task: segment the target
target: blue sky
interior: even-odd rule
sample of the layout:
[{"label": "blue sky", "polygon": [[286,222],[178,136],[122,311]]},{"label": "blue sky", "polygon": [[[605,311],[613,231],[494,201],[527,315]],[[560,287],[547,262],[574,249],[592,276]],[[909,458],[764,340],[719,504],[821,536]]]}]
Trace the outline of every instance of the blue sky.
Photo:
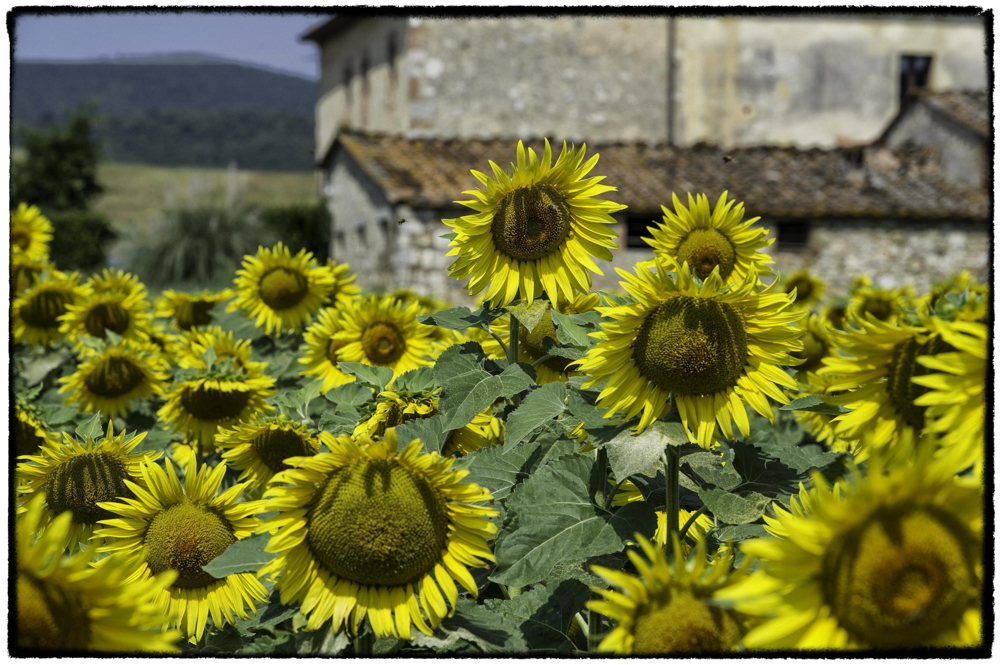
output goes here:
[{"label": "blue sky", "polygon": [[316,80],[319,75],[319,61],[316,45],[298,40],[303,31],[330,15],[293,13],[268,14],[224,13],[202,13],[186,11],[175,13],[105,13],[38,16],[23,15],[18,17],[15,27],[15,59],[89,59],[120,56],[135,56],[182,52],[196,52],[243,61],[295,73]]}]

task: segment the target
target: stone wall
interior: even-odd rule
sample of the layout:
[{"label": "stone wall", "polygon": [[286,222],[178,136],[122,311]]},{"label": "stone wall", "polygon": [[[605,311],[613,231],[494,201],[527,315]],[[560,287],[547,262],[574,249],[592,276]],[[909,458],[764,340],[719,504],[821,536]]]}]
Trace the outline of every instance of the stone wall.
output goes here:
[{"label": "stone wall", "polygon": [[986,185],[984,176],[987,171],[988,146],[986,141],[970,128],[930,108],[926,104],[918,102],[913,105],[885,135],[886,145],[897,150],[909,143],[931,147],[934,152],[933,158],[938,161],[949,175],[978,188]]}]

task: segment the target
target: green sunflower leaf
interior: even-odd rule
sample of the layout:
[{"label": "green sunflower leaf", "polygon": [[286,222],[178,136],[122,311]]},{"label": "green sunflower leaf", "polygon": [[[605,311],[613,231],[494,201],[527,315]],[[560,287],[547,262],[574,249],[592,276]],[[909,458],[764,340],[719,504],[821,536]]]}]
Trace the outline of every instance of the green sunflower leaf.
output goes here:
[{"label": "green sunflower leaf", "polygon": [[528,650],[528,646],[515,621],[482,605],[478,605],[461,597],[457,604],[454,615],[443,620],[432,637],[414,630],[413,644],[417,646],[432,649],[435,654],[461,651],[469,654],[467,646],[472,645],[480,652],[485,654],[508,653],[522,653]]},{"label": "green sunflower leaf", "polygon": [[477,415],[499,399],[510,397],[525,390],[534,384],[533,377],[527,374],[522,364],[507,365],[499,375],[490,374],[483,366],[485,358],[481,348],[478,344],[471,342],[459,345],[454,345],[440,355],[434,367],[434,377],[443,388],[438,410],[444,417],[445,427],[452,430],[465,426]]},{"label": "green sunflower leaf", "polygon": [[567,579],[557,583],[537,586],[508,600],[486,599],[485,606],[519,623],[525,639],[533,654],[567,653],[577,649],[568,636],[576,613],[584,610],[591,597],[591,591],[587,585],[576,579]]},{"label": "green sunflower leaf", "polygon": [[596,507],[589,498],[589,485],[596,461],[588,455],[574,454],[559,458],[541,468],[514,490],[507,502],[508,524],[500,533],[495,548],[497,565],[490,579],[495,582],[512,586],[523,586],[543,581],[559,561],[584,558],[621,551],[636,531],[651,537],[655,528],[655,515],[652,505],[647,502],[634,502],[613,513]]},{"label": "green sunflower leaf", "polygon": [[595,311],[578,314],[565,315],[553,310],[552,316],[557,332],[557,336],[560,343],[567,344],[587,349],[596,344],[597,340],[588,336],[590,332],[597,332],[600,328],[601,315]]},{"label": "green sunflower leaf", "polygon": [[105,430],[102,426],[101,419],[101,412],[99,411],[83,424],[76,428],[76,432],[77,436],[84,440],[88,439],[96,441],[102,438],[105,434]]},{"label": "green sunflower leaf", "polygon": [[698,491],[699,496],[711,512],[721,521],[730,525],[740,525],[753,522],[760,518],[768,506],[772,503],[772,499],[755,492],[742,496],[719,489],[703,489]]},{"label": "green sunflower leaf", "polygon": [[398,425],[395,429],[400,449],[404,447],[414,439],[420,439],[426,451],[440,453],[446,442],[452,430],[445,428],[441,414],[437,414],[431,417],[414,419]]},{"label": "green sunflower leaf", "polygon": [[328,432],[336,436],[352,434],[360,419],[360,415],[355,408],[345,408],[335,411],[328,411],[323,413],[316,426],[319,430]]},{"label": "green sunflower leaf", "polygon": [[335,406],[335,411],[339,411],[343,408],[350,407],[356,408],[364,405],[373,399],[373,394],[371,389],[356,382],[351,382],[331,389],[325,393],[325,398]]},{"label": "green sunflower leaf", "polygon": [[679,446],[687,443],[687,437],[682,424],[657,421],[636,436],[629,431],[623,431],[605,444],[609,463],[616,479],[620,480],[636,474],[655,476],[660,469],[661,457],[668,446]]},{"label": "green sunflower leaf", "polygon": [[549,300],[534,300],[531,304],[523,303],[507,308],[511,315],[517,318],[520,324],[524,326],[529,333],[533,331],[550,307]]},{"label": "green sunflower leaf", "polygon": [[808,396],[797,399],[786,405],[781,405],[780,410],[785,411],[803,411],[831,415],[842,415],[850,412],[850,410],[837,405],[830,404],[824,401],[818,395],[808,395]]},{"label": "green sunflower leaf", "polygon": [[511,448],[522,442],[530,435],[538,430],[547,422],[561,415],[565,410],[566,388],[561,382],[551,382],[533,391],[526,396],[518,408],[508,416],[505,429],[504,444],[505,448]]},{"label": "green sunflower leaf", "polygon": [[598,393],[594,391],[582,390],[571,387],[567,395],[567,410],[584,424],[584,428],[588,430],[606,427],[611,422],[602,416],[607,412],[607,408],[599,408],[595,406]]},{"label": "green sunflower leaf", "polygon": [[418,315],[417,320],[421,323],[453,330],[464,330],[473,327],[486,330],[492,321],[507,313],[502,309],[486,309],[481,307],[474,312],[466,307],[457,307],[430,314]]},{"label": "green sunflower leaf", "polygon": [[433,390],[436,386],[434,379],[433,368],[425,366],[405,372],[396,378],[393,384],[393,390],[398,392],[403,391],[408,391],[412,393],[416,393]]},{"label": "green sunflower leaf", "polygon": [[491,446],[477,450],[461,459],[468,462],[463,466],[471,472],[464,481],[477,484],[490,490],[495,500],[500,500],[509,495],[516,483],[527,477],[522,468],[534,450],[535,446],[528,444],[510,450],[505,446]]},{"label": "green sunflower leaf", "polygon": [[583,357],[585,353],[582,349],[572,346],[561,346],[555,340],[550,337],[544,337],[542,341],[544,350],[550,355],[569,359],[570,360],[576,360]]},{"label": "green sunflower leaf", "polygon": [[73,354],[67,349],[60,349],[55,352],[38,357],[26,359],[23,366],[19,373],[24,380],[28,388],[43,381],[52,372],[69,363]]},{"label": "green sunflower leaf", "polygon": [[731,461],[727,465],[725,456],[716,454],[712,452],[700,452],[684,457],[682,463],[682,471],[684,466],[688,467],[687,473],[692,474],[704,484],[710,484],[724,490],[733,490],[744,482],[739,473],[735,470]]},{"label": "green sunflower leaf", "polygon": [[263,551],[270,538],[270,534],[254,534],[232,544],[221,554],[201,568],[206,572],[218,578],[237,573],[255,573],[265,564],[277,555]]},{"label": "green sunflower leaf", "polygon": [[358,384],[372,388],[377,393],[384,391],[387,385],[392,381],[394,373],[392,369],[388,367],[374,366],[361,363],[349,362],[340,362],[339,367],[344,373],[355,376]]},{"label": "green sunflower leaf", "polygon": [[769,536],[763,524],[740,524],[742,525],[718,527],[709,531],[709,535],[721,542],[733,542],[755,538]]}]

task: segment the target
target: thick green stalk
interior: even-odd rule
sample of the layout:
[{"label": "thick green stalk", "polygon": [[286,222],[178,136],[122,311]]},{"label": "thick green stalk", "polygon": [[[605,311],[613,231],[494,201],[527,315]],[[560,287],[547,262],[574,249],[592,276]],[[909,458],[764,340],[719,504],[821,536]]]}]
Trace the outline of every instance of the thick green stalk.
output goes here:
[{"label": "thick green stalk", "polygon": [[679,475],[679,450],[677,446],[669,445],[666,450],[663,459],[666,477],[666,503],[667,549],[668,559],[672,554],[672,548],[671,544],[673,535],[679,533],[680,492]]},{"label": "thick green stalk", "polygon": [[374,633],[369,631],[365,632],[360,632],[359,635],[354,638],[354,648],[355,656],[363,656],[368,657],[373,655],[373,651],[375,640]]},{"label": "thick green stalk", "polygon": [[[514,364],[518,362],[519,358],[519,334],[520,324],[515,315],[511,311],[509,325],[510,330],[508,348],[507,350],[508,354],[507,359],[510,364]],[[520,396],[516,394],[513,398],[513,403],[515,407],[520,406]]]}]

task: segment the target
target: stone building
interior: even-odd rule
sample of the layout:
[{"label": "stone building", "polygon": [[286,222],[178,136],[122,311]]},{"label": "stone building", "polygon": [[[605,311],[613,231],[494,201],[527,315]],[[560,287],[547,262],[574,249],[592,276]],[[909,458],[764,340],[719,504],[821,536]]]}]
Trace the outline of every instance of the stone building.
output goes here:
[{"label": "stone building", "polygon": [[[802,16],[720,18],[581,16],[451,19],[343,15],[320,24],[303,37],[319,45],[322,67],[316,118],[316,158],[321,184],[335,218],[331,255],[352,265],[362,285],[376,290],[407,286],[468,303],[460,284],[448,278],[444,218],[464,214],[452,202],[477,184],[468,171],[512,160],[517,139],[585,142],[603,155],[597,170],[619,189],[616,199],[630,207],[619,219],[620,245],[613,264],[624,268],[652,254],[639,237],[673,193],[706,192],[713,201],[726,189],[777,234],[776,259],[782,272],[807,264],[843,292],[856,272],[867,272],[885,287],[912,280],[919,289],[955,270],[968,269],[985,279],[989,241],[988,152],[989,114],[986,97],[950,93],[987,87],[983,17]],[[609,265],[597,288],[612,288],[618,279]],[[979,145],[981,160],[967,157]]]}]

